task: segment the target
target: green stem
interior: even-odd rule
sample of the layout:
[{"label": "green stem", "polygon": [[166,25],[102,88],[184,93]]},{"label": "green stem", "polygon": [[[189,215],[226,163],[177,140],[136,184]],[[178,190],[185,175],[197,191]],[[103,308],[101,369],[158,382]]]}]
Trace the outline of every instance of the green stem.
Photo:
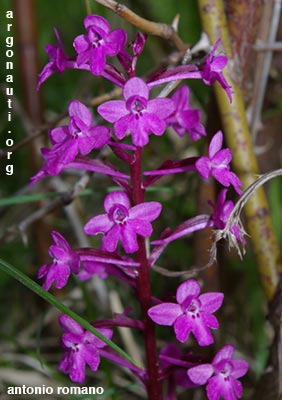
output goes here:
[{"label": "green stem", "polygon": [[7,273],[14,278],[27,287],[39,296],[65,314],[66,314],[77,322],[84,328],[89,331],[105,343],[122,357],[138,368],[140,368],[130,356],[114,343],[103,335],[88,322],[59,301],[50,293],[42,289],[40,285],[39,285],[23,273],[13,266],[0,258],[0,271]]}]

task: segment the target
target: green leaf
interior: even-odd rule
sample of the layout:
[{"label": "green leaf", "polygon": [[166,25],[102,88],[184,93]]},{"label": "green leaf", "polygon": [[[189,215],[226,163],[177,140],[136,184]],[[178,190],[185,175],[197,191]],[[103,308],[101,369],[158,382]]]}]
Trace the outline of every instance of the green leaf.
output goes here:
[{"label": "green leaf", "polygon": [[132,358],[118,346],[115,343],[108,339],[103,335],[88,322],[59,301],[51,294],[42,289],[40,285],[39,285],[19,270],[4,260],[0,259],[0,270],[10,275],[52,305],[65,314],[72,318],[84,328],[89,331],[105,343],[122,357],[138,368],[140,368]]},{"label": "green leaf", "polygon": [[[24,203],[35,202],[49,198],[54,198],[62,196],[68,193],[69,192],[53,192],[51,193],[39,193],[28,195],[22,195],[4,198],[0,199],[0,206],[4,206],[11,205],[20,204]],[[80,196],[85,195],[90,195],[94,192],[90,189],[83,189],[85,190],[81,191]]]}]

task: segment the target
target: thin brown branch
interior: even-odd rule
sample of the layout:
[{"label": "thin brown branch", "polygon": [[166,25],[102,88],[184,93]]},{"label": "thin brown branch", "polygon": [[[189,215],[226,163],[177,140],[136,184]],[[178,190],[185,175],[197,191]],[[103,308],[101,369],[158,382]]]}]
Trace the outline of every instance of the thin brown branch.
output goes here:
[{"label": "thin brown branch", "polygon": [[82,190],[86,188],[92,173],[87,172],[80,178],[68,192],[63,193],[57,198],[48,202],[48,203],[29,215],[16,225],[9,228],[5,233],[5,237],[0,240],[6,242],[14,239],[20,233],[25,243],[26,241],[26,231],[29,226],[36,222],[41,220],[42,218],[60,208],[68,205],[80,194]]},{"label": "thin brown branch", "polygon": [[172,25],[150,21],[141,17],[122,4],[117,2],[113,0],[94,0],[98,3],[113,11],[122,18],[139,29],[153,35],[158,36],[171,41],[180,52],[185,51],[188,47],[180,38]]}]

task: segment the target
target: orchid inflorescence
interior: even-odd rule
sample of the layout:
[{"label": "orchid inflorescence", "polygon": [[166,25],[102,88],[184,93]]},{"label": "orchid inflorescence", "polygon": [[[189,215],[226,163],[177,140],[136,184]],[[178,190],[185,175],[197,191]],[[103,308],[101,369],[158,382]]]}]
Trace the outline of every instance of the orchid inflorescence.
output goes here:
[{"label": "orchid inflorescence", "polygon": [[[181,86],[169,97],[153,97],[151,89],[167,82],[188,79],[200,79],[208,86],[218,81],[231,101],[233,93],[222,73],[228,58],[218,53],[219,39],[211,51],[201,62],[178,66],[159,72],[146,81],[136,75],[137,61],[143,50],[147,36],[138,32],[129,52],[127,46],[127,33],[122,29],[112,30],[108,21],[99,15],[88,15],[84,20],[85,32],[74,39],[75,56],[70,56],[65,53],[59,34],[55,29],[58,45],[46,45],[46,51],[50,59],[39,76],[38,88],[55,72],[63,73],[68,68],[85,70],[96,76],[101,76],[122,89],[122,99],[105,101],[97,107],[100,124],[96,123],[89,109],[78,100],[71,100],[68,109],[68,125],[58,126],[49,132],[52,147],[41,149],[46,163],[31,180],[31,185],[47,176],[55,176],[67,169],[79,169],[107,175],[120,188],[107,194],[104,200],[105,213],[92,217],[83,228],[87,235],[102,235],[101,247],[97,248],[82,248],[72,249],[65,238],[58,232],[52,231],[53,244],[49,251],[52,261],[39,269],[38,277],[44,279],[43,288],[48,291],[54,282],[56,289],[64,288],[71,274],[75,274],[80,280],[86,280],[97,274],[102,280],[112,275],[128,284],[137,294],[143,311],[142,320],[132,319],[123,314],[112,318],[112,326],[124,326],[143,330],[148,349],[153,351],[147,356],[148,370],[138,368],[116,354],[103,342],[67,315],[62,315],[58,321],[63,330],[62,343],[65,353],[59,364],[59,370],[67,373],[74,382],[84,383],[86,363],[94,372],[98,369],[101,357],[106,357],[113,362],[129,369],[147,389],[150,399],[152,368],[157,368],[157,382],[167,381],[165,399],[176,399],[177,387],[191,389],[205,384],[208,400],[234,400],[242,396],[242,386],[239,380],[248,370],[247,361],[233,358],[235,348],[230,344],[224,345],[212,359],[206,359],[191,352],[185,353],[174,343],[169,343],[158,352],[157,363],[150,366],[150,357],[154,357],[156,342],[152,329],[153,324],[173,327],[177,342],[184,343],[193,336],[199,346],[209,346],[215,342],[211,331],[219,328],[219,322],[213,314],[221,307],[224,295],[218,292],[202,293],[199,281],[192,279],[181,282],[170,302],[152,297],[150,283],[142,278],[149,275],[151,269],[170,242],[184,237],[198,230],[210,227],[223,230],[233,207],[233,201],[225,199],[230,185],[240,195],[242,183],[230,169],[232,154],[228,148],[223,148],[223,134],[219,130],[213,137],[209,145],[208,156],[192,157],[176,161],[166,160],[152,171],[142,171],[142,151],[149,143],[150,135],[163,136],[169,126],[182,138],[187,132],[193,142],[206,136],[206,131],[200,120],[200,110],[192,108],[189,102],[190,91],[188,86]],[[211,214],[198,216],[188,219],[175,228],[166,228],[158,239],[151,242],[152,250],[148,251],[148,241],[153,231],[152,223],[158,218],[162,210],[162,204],[156,201],[145,201],[145,190],[164,175],[187,172],[192,171],[205,179],[211,176],[224,186],[215,204],[211,204]],[[90,152],[108,146],[127,167],[128,175],[108,162],[92,158]],[[99,320],[92,323],[108,340],[114,335],[108,319],[106,324]],[[239,242],[244,243],[243,235],[239,227],[235,225],[230,227],[230,234]],[[116,57],[120,64],[120,69],[108,62],[110,57]],[[151,330],[151,337],[145,336]]]}]

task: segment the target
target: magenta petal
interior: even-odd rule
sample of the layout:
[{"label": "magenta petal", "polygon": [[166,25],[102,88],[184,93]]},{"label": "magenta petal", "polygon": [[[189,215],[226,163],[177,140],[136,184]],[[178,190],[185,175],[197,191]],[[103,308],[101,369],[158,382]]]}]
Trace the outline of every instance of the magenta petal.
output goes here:
[{"label": "magenta petal", "polygon": [[[97,348],[104,348],[106,345],[106,343],[91,333],[87,331],[86,330],[84,337],[85,339]],[[113,335],[113,331],[111,329],[107,328],[96,328],[100,333],[108,339],[111,339]]]},{"label": "magenta petal", "polygon": [[223,149],[216,153],[216,154],[212,159],[212,165],[213,167],[222,166],[222,167],[226,166],[231,162],[232,158],[232,154],[230,150],[228,149]]},{"label": "magenta petal", "polygon": [[98,351],[93,346],[89,345],[85,345],[79,350],[80,354],[80,355],[83,359],[89,366],[94,373],[98,368],[100,363],[100,357]]},{"label": "magenta petal", "polygon": [[85,361],[81,356],[78,351],[78,353],[73,353],[71,358],[72,362],[70,363],[69,364],[69,371],[70,377],[73,382],[83,383],[85,379]]},{"label": "magenta petal", "polygon": [[104,235],[103,240],[103,246],[105,250],[109,252],[113,252],[115,251],[117,247],[118,241],[120,238],[120,226],[118,225],[113,225],[111,229]]},{"label": "magenta petal", "polygon": [[89,43],[87,39],[87,36],[83,34],[84,35],[80,35],[74,39],[73,45],[77,53],[81,53],[86,51],[88,49],[89,45]]},{"label": "magenta petal", "polygon": [[136,205],[129,210],[129,214],[130,218],[141,218],[150,222],[156,219],[160,214],[162,207],[161,203],[155,202],[147,202]]},{"label": "magenta petal", "polygon": [[215,57],[212,64],[213,68],[212,67],[213,71],[217,71],[222,72],[222,71],[226,65],[228,60],[226,56],[221,56],[219,55]]},{"label": "magenta petal", "polygon": [[132,137],[133,144],[136,146],[143,147],[148,143],[149,139],[148,137],[150,130],[146,120],[146,116],[143,116],[138,120],[135,119],[133,115],[132,114],[132,118],[130,122],[130,130]]},{"label": "magenta petal", "polygon": [[219,292],[211,292],[200,295],[199,298],[202,306],[201,309],[208,313],[213,313],[218,310],[221,306],[224,298],[224,294]]},{"label": "magenta petal", "polygon": [[95,75],[101,75],[103,72],[105,68],[106,62],[106,58],[105,51],[104,47],[98,47],[92,49],[90,54],[90,64],[91,72]]},{"label": "magenta petal", "polygon": [[121,100],[113,100],[104,103],[100,105],[97,109],[98,113],[107,121],[113,123],[120,119],[122,117],[128,114],[130,112],[126,109],[125,102]]},{"label": "magenta petal", "polygon": [[149,101],[147,105],[147,109],[148,113],[156,114],[160,119],[164,119],[166,118],[175,111],[175,106],[174,102],[170,99],[161,98],[157,98]]},{"label": "magenta petal", "polygon": [[236,396],[236,400],[237,398],[241,398],[242,396],[243,391],[243,387],[241,382],[237,380],[231,380],[231,385],[232,389]]},{"label": "magenta petal", "polygon": [[123,247],[127,254],[128,253],[132,253],[137,251],[139,247],[137,242],[137,238],[135,229],[134,225],[132,221],[127,221],[126,225],[120,227],[120,237],[122,244]]},{"label": "magenta petal", "polygon": [[125,192],[119,191],[113,191],[106,196],[104,200],[104,207],[106,212],[108,213],[114,205],[118,204],[122,205],[128,209],[129,209],[130,206],[130,202],[128,197]]},{"label": "magenta petal", "polygon": [[84,232],[87,234],[91,235],[95,235],[100,233],[104,233],[111,229],[113,222],[110,221],[107,214],[102,214],[94,217],[89,220],[84,227]]},{"label": "magenta petal", "polygon": [[184,86],[186,85],[182,86],[178,89],[175,92],[172,96],[173,101],[174,101],[177,106],[177,109],[183,110],[182,109],[188,108],[189,104],[189,90],[188,86]]},{"label": "magenta petal", "polygon": [[211,333],[209,328],[205,325],[202,315],[200,318],[196,318],[193,322],[194,322],[193,326],[192,331],[197,341],[200,346],[207,346],[213,343],[214,339]]},{"label": "magenta petal", "polygon": [[213,157],[222,147],[223,139],[223,135],[221,131],[218,131],[213,137],[210,143],[209,148],[209,158],[213,158]]},{"label": "magenta petal", "polygon": [[95,30],[104,32],[104,33],[108,34],[110,31],[110,25],[108,21],[104,18],[98,15],[88,15],[84,20],[84,25],[86,29],[88,29],[92,27],[94,27]]},{"label": "magenta petal", "polygon": [[187,373],[192,382],[198,385],[202,385],[206,384],[209,379],[213,374],[214,370],[213,366],[210,364],[203,364],[198,366],[191,368],[187,371]]},{"label": "magenta petal", "polygon": [[71,101],[68,108],[69,116],[72,117],[77,117],[83,121],[86,125],[88,127],[90,127],[93,123],[93,119],[91,113],[87,107],[82,103],[77,100],[72,100],[74,101]]},{"label": "magenta petal", "polygon": [[146,101],[149,97],[149,89],[146,83],[141,79],[137,77],[136,77],[129,79],[126,83],[123,90],[123,95],[126,101],[127,100],[132,96],[136,96],[137,95],[146,99]]},{"label": "magenta petal", "polygon": [[115,122],[114,127],[115,133],[117,138],[121,140],[122,139],[123,139],[128,131],[131,130],[131,133],[133,129],[132,123],[134,123],[134,116],[130,115],[132,114],[127,114],[119,119],[119,120]]},{"label": "magenta petal", "polygon": [[177,318],[182,314],[182,310],[180,306],[178,304],[170,303],[163,303],[156,306],[151,307],[148,311],[148,314],[152,320],[156,323],[160,325],[168,326],[172,326]]},{"label": "magenta petal", "polygon": [[166,127],[166,123],[162,120],[160,119],[158,115],[149,113],[146,113],[141,120],[141,123],[144,123],[144,130],[147,132],[151,132],[157,135],[162,135]]},{"label": "magenta petal", "polygon": [[188,130],[194,128],[197,123],[199,122],[200,118],[200,111],[198,110],[185,110],[187,111],[183,111],[177,115],[177,119],[180,125],[185,127]]},{"label": "magenta petal", "polygon": [[[206,388],[207,394],[209,400],[219,400],[224,390],[224,385],[222,380],[217,378],[219,377],[217,376],[210,378],[208,384]],[[224,398],[224,400],[237,400],[235,399],[234,399]]]},{"label": "magenta petal", "polygon": [[218,364],[220,361],[233,358],[232,357],[234,352],[234,346],[230,344],[223,346],[217,353],[214,358],[212,362],[213,365]]},{"label": "magenta petal", "polygon": [[231,183],[230,180],[230,176],[231,172],[226,168],[216,168],[212,169],[211,175],[220,183],[224,186],[227,187],[229,187]]},{"label": "magenta petal", "polygon": [[106,40],[106,51],[107,55],[112,56],[114,56],[118,54],[125,45],[126,44],[127,38],[126,32],[122,29],[116,29],[116,30],[111,31]]},{"label": "magenta petal", "polygon": [[59,246],[63,248],[66,252],[70,251],[70,247],[68,243],[65,239],[60,233],[56,231],[52,231],[51,235],[53,240],[57,246]]},{"label": "magenta petal", "polygon": [[131,220],[131,219],[127,221],[127,225],[130,225],[135,232],[143,237],[150,237],[152,233],[153,230],[151,225],[150,222],[147,221],[143,219],[139,219],[137,218]]},{"label": "magenta petal", "polygon": [[191,320],[186,314],[181,314],[176,320],[174,324],[174,329],[176,336],[177,340],[178,340],[182,343],[184,343],[188,338],[193,329],[193,324]]},{"label": "magenta petal", "polygon": [[236,360],[232,360],[232,365],[234,369],[233,369],[232,373],[232,377],[236,379],[241,377],[245,375],[247,373],[248,369],[248,363],[244,360],[238,359],[234,359]]},{"label": "magenta petal", "polygon": [[79,53],[76,59],[76,62],[78,66],[80,66],[84,64],[89,61],[90,55],[91,55],[90,50],[86,50],[86,51]]},{"label": "magenta petal", "polygon": [[49,132],[49,135],[51,139],[52,144],[59,143],[63,142],[65,139],[69,137],[69,130],[68,126],[61,126],[53,129]]},{"label": "magenta petal", "polygon": [[210,177],[211,169],[211,163],[208,157],[202,157],[198,159],[195,164],[196,168],[199,173],[204,179],[208,179],[209,175]]},{"label": "magenta petal", "polygon": [[65,251],[65,250],[60,247],[59,247],[55,245],[51,245],[49,249],[49,255],[53,258],[60,259],[60,260],[64,259],[68,256]]},{"label": "magenta petal", "polygon": [[201,315],[202,321],[203,319],[203,324],[207,326],[209,328],[214,329],[218,329],[219,325],[217,318],[213,315],[202,312]]},{"label": "magenta petal", "polygon": [[65,314],[64,314],[59,317],[59,323],[62,329],[66,331],[70,332],[77,335],[81,335],[83,332],[84,331],[80,324],[79,324],[74,320],[72,318]]},{"label": "magenta petal", "polygon": [[186,297],[191,297],[191,299],[199,296],[200,292],[200,287],[199,283],[195,280],[193,278],[182,283],[178,288],[176,294],[176,299],[179,304],[181,304],[188,298]]}]

